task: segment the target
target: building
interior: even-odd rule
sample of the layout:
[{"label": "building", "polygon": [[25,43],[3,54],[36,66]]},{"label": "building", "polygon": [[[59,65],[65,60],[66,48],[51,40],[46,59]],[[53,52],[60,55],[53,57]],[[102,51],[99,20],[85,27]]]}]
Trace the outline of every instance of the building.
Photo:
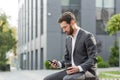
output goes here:
[{"label": "building", "polygon": [[65,11],[70,11],[74,13],[77,18],[78,22],[77,23],[83,28],[91,32],[95,35],[100,48],[99,50],[99,54],[102,55],[105,60],[108,58],[109,54],[109,49],[111,45],[112,47],[114,40],[114,36],[110,37],[104,30],[105,26],[105,24],[110,17],[114,14],[116,13],[120,13],[120,4],[119,6],[120,0],[89,0],[91,1],[85,0],[20,0],[18,1],[19,5],[19,11],[18,18],[19,16],[18,25],[18,50],[19,64],[21,69],[35,70],[44,68],[44,62],[49,59],[51,60],[55,58],[56,59],[60,60],[63,58],[65,46],[65,40],[66,36],[65,35],[60,28],[59,23],[58,25],[57,20],[60,14]]}]

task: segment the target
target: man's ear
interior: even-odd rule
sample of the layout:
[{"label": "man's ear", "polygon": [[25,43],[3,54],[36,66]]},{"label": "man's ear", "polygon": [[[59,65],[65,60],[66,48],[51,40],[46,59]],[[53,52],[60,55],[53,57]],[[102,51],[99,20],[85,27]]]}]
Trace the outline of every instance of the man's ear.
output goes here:
[{"label": "man's ear", "polygon": [[70,24],[73,26],[75,23],[75,21],[73,20],[71,20]]}]

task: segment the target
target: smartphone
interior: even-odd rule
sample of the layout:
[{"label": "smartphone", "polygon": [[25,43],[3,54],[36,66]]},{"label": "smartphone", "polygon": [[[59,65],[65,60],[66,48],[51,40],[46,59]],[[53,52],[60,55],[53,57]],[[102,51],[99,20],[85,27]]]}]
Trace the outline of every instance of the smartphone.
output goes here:
[{"label": "smartphone", "polygon": [[47,60],[51,63],[56,63],[50,60]]},{"label": "smartphone", "polygon": [[67,70],[71,70],[73,68],[67,68]]},{"label": "smartphone", "polygon": [[71,70],[73,68],[68,68],[70,69],[65,69],[67,70]]}]

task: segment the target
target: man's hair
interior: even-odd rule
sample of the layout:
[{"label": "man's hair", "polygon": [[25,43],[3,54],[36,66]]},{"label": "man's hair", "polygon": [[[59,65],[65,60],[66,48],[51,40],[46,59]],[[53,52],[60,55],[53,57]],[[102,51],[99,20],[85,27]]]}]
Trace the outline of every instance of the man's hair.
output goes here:
[{"label": "man's hair", "polygon": [[73,20],[76,22],[76,20],[75,15],[71,12],[65,12],[59,17],[58,22],[59,23],[60,23],[64,21],[66,21],[69,25],[72,19]]}]

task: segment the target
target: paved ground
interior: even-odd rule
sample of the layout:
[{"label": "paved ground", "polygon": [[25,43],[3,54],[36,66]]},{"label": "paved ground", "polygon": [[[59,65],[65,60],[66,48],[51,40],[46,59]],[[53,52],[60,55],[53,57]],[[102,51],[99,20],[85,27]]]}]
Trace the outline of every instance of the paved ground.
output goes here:
[{"label": "paved ground", "polygon": [[16,70],[9,72],[0,72],[0,80],[43,80],[43,78],[47,75],[51,73],[57,72],[59,70],[35,70],[37,71],[32,70],[32,71],[25,70],[15,71]]},{"label": "paved ground", "polygon": [[[37,71],[33,70],[32,71],[24,70],[18,70],[20,71],[14,70],[9,71],[11,72],[0,72],[0,80],[43,80],[44,77],[49,74],[56,72],[60,71],[58,70],[35,70]],[[117,71],[115,70],[119,71],[118,70],[120,71],[120,68],[106,68],[102,69],[98,69],[98,73],[102,71],[107,71],[114,70]],[[108,80],[109,80],[111,79],[106,79]],[[105,79],[101,79],[104,80],[105,80]],[[120,80],[120,79],[116,79],[119,80]],[[112,78],[111,80],[113,80]]]}]

